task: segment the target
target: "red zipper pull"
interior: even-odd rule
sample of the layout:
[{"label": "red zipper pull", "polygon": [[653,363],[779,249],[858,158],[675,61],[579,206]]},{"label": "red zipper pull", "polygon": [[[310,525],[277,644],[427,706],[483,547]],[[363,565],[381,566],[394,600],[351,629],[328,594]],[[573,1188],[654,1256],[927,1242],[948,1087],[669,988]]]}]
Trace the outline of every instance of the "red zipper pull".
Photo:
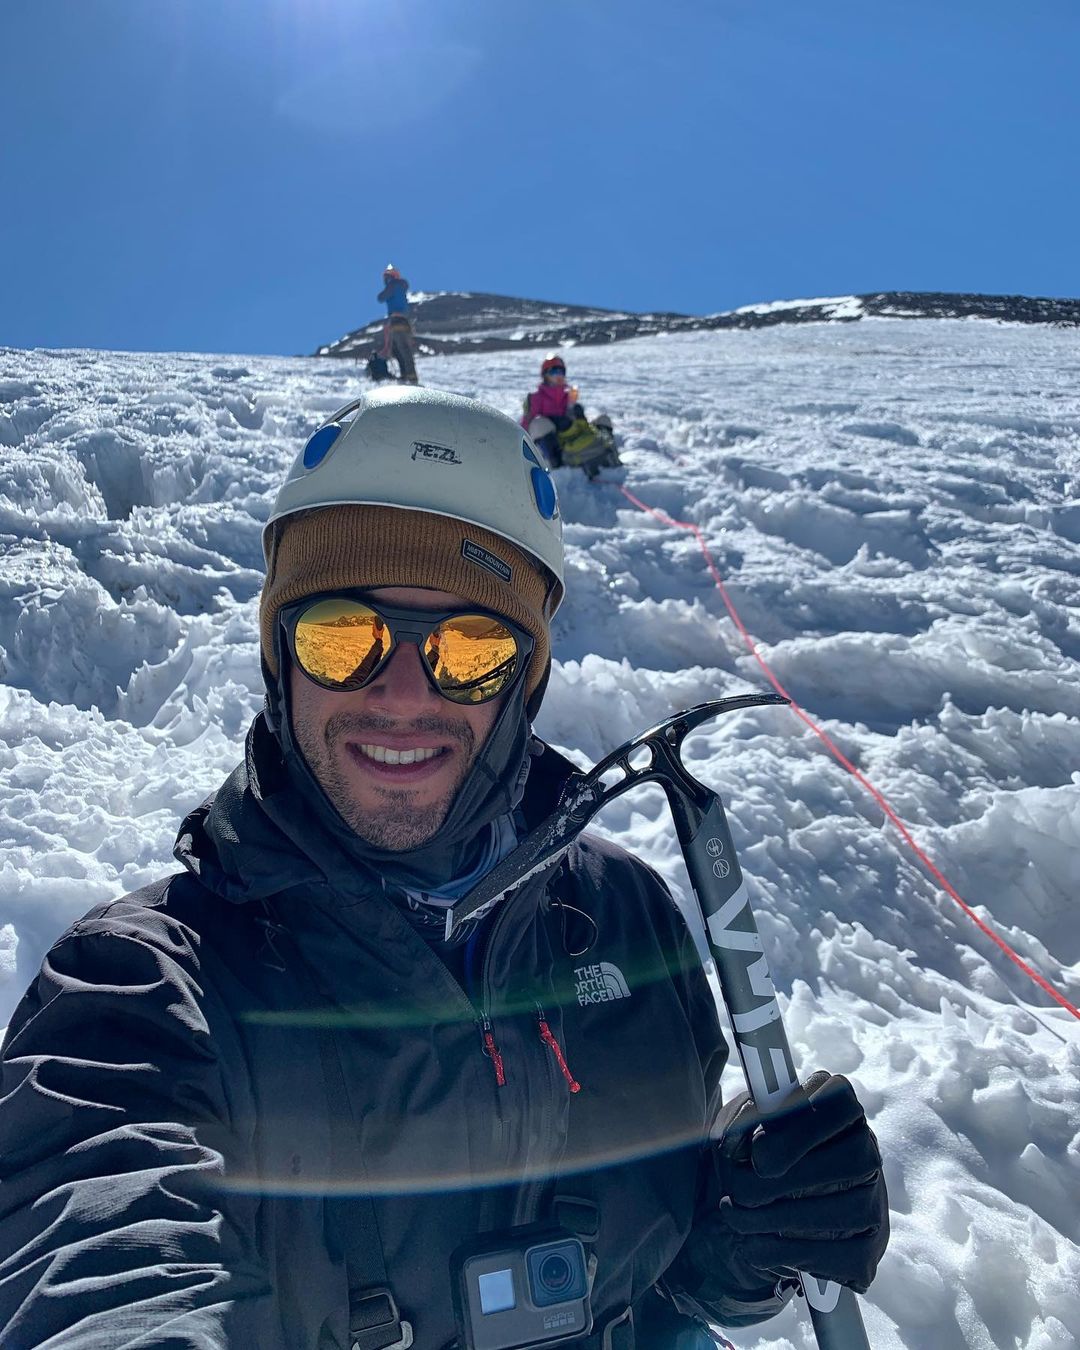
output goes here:
[{"label": "red zipper pull", "polygon": [[490,1058],[494,1068],[497,1087],[504,1087],[506,1080],[502,1055],[497,1046],[490,1021],[484,1016],[482,1024],[482,1035],[485,1054]]},{"label": "red zipper pull", "polygon": [[581,1089],[581,1085],[576,1081],[571,1072],[558,1042],[551,1030],[545,1016],[542,1008],[538,1008],[539,1017],[538,1022],[541,1041],[550,1048],[567,1083],[571,1094],[577,1094]]}]

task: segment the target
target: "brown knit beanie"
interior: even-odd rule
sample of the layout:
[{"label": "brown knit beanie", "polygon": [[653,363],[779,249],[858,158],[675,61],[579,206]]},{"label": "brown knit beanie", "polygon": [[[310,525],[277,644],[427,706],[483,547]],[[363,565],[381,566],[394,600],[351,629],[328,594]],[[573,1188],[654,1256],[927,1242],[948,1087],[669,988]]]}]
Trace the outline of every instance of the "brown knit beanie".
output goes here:
[{"label": "brown knit beanie", "polygon": [[488,530],[437,514],[382,506],[340,505],[317,508],[283,518],[273,526],[268,548],[268,567],[260,602],[261,647],[264,660],[275,680],[280,675],[274,637],[280,608],[304,596],[343,588],[420,587],[448,592],[508,618],[531,634],[536,642],[525,679],[525,696],[527,700],[543,680],[550,658],[549,597],[554,585],[520,548]]}]

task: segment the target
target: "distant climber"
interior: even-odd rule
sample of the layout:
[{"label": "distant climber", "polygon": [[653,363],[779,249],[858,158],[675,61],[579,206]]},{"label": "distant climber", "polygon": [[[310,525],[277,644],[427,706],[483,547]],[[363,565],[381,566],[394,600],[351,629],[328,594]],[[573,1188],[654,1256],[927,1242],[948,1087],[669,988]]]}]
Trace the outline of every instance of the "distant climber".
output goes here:
[{"label": "distant climber", "polygon": [[385,359],[392,356],[397,361],[401,382],[417,384],[418,380],[413,353],[413,331],[409,316],[408,290],[410,285],[394,265],[388,264],[383,273],[383,288],[377,296],[378,301],[385,302],[387,309],[387,318],[384,325],[384,339],[381,355]]},{"label": "distant climber", "polygon": [[615,445],[611,419],[604,413],[591,423],[586,419],[576,388],[567,385],[565,360],[558,354],[550,354],[542,360],[539,387],[526,397],[520,422],[543,451],[552,467],[582,467],[589,478],[595,477],[601,467],[620,464]]}]

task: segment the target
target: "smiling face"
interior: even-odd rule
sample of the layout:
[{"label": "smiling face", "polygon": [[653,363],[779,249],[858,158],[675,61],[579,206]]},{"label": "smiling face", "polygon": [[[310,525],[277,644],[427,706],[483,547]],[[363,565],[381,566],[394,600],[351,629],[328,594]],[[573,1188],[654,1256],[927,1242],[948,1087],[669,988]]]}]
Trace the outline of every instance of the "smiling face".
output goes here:
[{"label": "smiling face", "polygon": [[[439,695],[425,675],[419,649],[412,643],[401,643],[371,683],[355,691],[335,692],[316,685],[293,665],[289,673],[292,730],[306,762],[339,814],[362,839],[380,849],[402,851],[422,845],[439,830],[461,785],[479,754],[502,706],[502,697],[480,705],[457,705]],[[470,608],[469,602],[447,592],[393,586],[369,592],[374,599],[395,606]]]}]

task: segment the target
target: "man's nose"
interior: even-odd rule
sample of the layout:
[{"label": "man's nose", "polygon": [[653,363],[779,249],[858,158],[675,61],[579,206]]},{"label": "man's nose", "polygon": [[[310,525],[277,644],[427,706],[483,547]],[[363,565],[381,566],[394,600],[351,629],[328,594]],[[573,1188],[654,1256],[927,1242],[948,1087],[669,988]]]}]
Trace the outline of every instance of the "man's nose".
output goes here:
[{"label": "man's nose", "polygon": [[433,700],[439,702],[439,697],[425,674],[420,646],[412,642],[400,642],[375,678],[366,688],[369,704],[394,712],[414,711],[417,707],[430,705]]}]

